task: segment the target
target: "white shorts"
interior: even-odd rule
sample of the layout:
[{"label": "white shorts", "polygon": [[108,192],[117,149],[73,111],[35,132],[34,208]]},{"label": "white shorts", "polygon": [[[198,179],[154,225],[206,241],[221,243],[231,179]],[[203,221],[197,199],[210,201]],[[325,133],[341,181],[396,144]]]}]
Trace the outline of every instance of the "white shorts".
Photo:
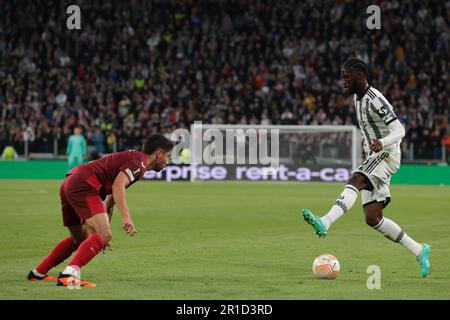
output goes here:
[{"label": "white shorts", "polygon": [[361,173],[363,175],[369,180],[372,185],[368,188],[371,190],[361,190],[362,198],[362,202],[363,206],[377,202],[384,202],[384,208],[390,202],[391,196],[389,188],[392,175],[397,172],[400,166],[400,154],[394,154],[383,151],[373,154],[366,159],[355,172]]}]

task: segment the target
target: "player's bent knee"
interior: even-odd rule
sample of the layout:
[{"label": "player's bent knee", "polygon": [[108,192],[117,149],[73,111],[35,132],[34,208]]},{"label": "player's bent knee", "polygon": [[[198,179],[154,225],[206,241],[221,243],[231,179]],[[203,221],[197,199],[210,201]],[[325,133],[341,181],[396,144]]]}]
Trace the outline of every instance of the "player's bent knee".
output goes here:
[{"label": "player's bent knee", "polygon": [[383,217],[383,215],[382,210],[378,210],[378,208],[372,208],[371,210],[367,209],[365,209],[365,220],[366,224],[372,227],[374,227],[378,225],[381,221]]},{"label": "player's bent knee", "polygon": [[348,184],[352,185],[358,189],[359,190],[361,190],[365,188],[366,186],[365,180],[363,175],[356,173],[354,173],[349,179],[347,182]]},{"label": "player's bent knee", "polygon": [[77,238],[72,237],[72,242],[75,247],[78,248],[85,239]]},{"label": "player's bent knee", "polygon": [[379,217],[366,217],[365,221],[367,225],[372,226],[370,227],[375,227],[377,225],[381,222],[381,218]]},{"label": "player's bent knee", "polygon": [[102,240],[104,244],[105,244],[111,241],[112,239],[112,233],[110,229],[108,230],[103,230],[99,232],[98,233]]},{"label": "player's bent knee", "polygon": [[77,248],[78,248],[81,243],[86,239],[84,236],[83,231],[83,227],[78,225],[79,226],[73,226],[69,227],[69,231],[71,240],[73,245]]}]

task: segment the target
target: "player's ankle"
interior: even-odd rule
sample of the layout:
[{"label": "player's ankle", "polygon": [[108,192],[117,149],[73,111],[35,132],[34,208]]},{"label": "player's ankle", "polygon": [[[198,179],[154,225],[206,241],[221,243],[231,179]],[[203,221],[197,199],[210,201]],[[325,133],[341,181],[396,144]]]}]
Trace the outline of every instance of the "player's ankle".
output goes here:
[{"label": "player's ankle", "polygon": [[328,230],[331,225],[331,223],[330,219],[329,219],[325,216],[319,218],[326,230]]},{"label": "player's ankle", "polygon": [[80,277],[80,272],[81,274],[80,267],[79,267],[75,265],[68,265],[62,272],[62,274],[72,276],[79,279]]},{"label": "player's ankle", "polygon": [[47,275],[45,274],[40,273],[37,269],[36,270],[35,268],[32,272],[35,276],[40,277],[44,277]]}]

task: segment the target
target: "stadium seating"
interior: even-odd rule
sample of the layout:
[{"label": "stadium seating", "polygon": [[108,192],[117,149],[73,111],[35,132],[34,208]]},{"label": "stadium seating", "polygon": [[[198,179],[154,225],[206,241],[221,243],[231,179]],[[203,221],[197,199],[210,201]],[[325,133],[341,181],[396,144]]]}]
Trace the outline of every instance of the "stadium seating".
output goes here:
[{"label": "stadium seating", "polygon": [[187,127],[196,119],[206,123],[291,124],[357,124],[350,98],[342,95],[339,83],[339,65],[350,56],[358,56],[367,62],[370,68],[369,82],[387,96],[408,132],[402,147],[411,152],[414,159],[441,159],[442,139],[449,134],[449,83],[448,79],[450,40],[448,20],[449,2],[435,1],[426,9],[416,10],[419,1],[397,0],[382,4],[382,32],[367,29],[364,24],[353,23],[364,11],[362,2],[335,1],[332,7],[322,7],[319,1],[223,1],[211,6],[207,2],[189,1],[79,1],[82,14],[82,29],[78,30],[65,30],[67,0],[36,0],[31,3],[26,1],[6,1],[0,9],[0,150],[11,142],[20,155],[24,153],[24,137],[30,140],[29,152],[53,153],[56,138],[59,155],[64,153],[68,137],[75,123],[83,126],[90,146],[104,152],[136,147],[145,135],[156,131],[168,133],[175,128]]}]

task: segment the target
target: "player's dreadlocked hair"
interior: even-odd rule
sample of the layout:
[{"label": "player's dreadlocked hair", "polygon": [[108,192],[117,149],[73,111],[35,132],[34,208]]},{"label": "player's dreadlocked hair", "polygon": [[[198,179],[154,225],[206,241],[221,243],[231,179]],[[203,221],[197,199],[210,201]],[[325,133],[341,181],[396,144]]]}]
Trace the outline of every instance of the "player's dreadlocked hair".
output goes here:
[{"label": "player's dreadlocked hair", "polygon": [[144,140],[142,148],[142,152],[146,153],[147,154],[153,154],[156,150],[161,149],[165,151],[169,151],[173,149],[174,145],[174,143],[170,140],[160,134],[153,134],[144,139]]},{"label": "player's dreadlocked hair", "polygon": [[361,71],[365,77],[366,75],[367,77],[367,66],[365,62],[357,58],[351,58],[344,62],[343,66],[341,67],[349,71]]}]

